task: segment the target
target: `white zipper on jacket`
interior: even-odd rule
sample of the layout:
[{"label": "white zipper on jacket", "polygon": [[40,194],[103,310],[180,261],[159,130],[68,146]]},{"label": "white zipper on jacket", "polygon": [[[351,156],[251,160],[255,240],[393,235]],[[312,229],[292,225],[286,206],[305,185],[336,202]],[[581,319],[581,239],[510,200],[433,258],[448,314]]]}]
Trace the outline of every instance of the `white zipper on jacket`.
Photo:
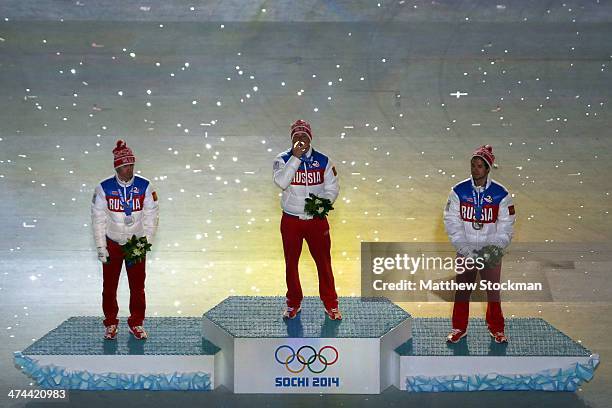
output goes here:
[{"label": "white zipper on jacket", "polygon": [[[124,193],[124,198],[127,205],[127,189],[126,191],[127,186],[127,182],[123,182],[122,180],[118,179],[120,181],[119,186],[122,187],[123,187]],[[130,180],[134,180],[134,176],[133,178]],[[129,185],[131,186],[133,183]],[[124,210],[125,212],[125,209]]]},{"label": "white zipper on jacket", "polygon": [[[480,201],[480,188],[481,187],[477,186],[477,200],[478,200],[477,204],[480,208],[481,199]],[[480,249],[480,239],[479,241],[480,235],[480,230],[477,230],[477,248]],[[477,223],[481,222],[479,221],[481,220],[477,220]],[[481,218],[482,216],[482,212],[481,213]],[[486,181],[485,184],[486,186]],[[482,209],[480,210],[482,211]]]},{"label": "white zipper on jacket", "polygon": [[[125,203],[127,206],[128,202],[127,191],[127,187],[125,184],[123,187],[124,193],[124,197]],[[125,207],[123,210],[123,214],[125,214]]]},{"label": "white zipper on jacket", "polygon": [[307,195],[308,195],[308,185],[309,187],[307,176],[307,167],[306,162],[304,162],[305,174],[305,183]]},{"label": "white zipper on jacket", "polygon": [[[475,186],[477,189],[477,197],[478,203],[476,203],[479,207],[481,202],[480,198],[481,188],[483,195],[486,190],[487,186],[489,182],[488,175],[487,177],[484,186]],[[476,230],[476,237],[477,239],[476,244],[478,248],[480,245],[480,234],[482,230]],[[481,219],[483,215],[481,211]],[[482,220],[477,220],[477,222],[481,221]]]},{"label": "white zipper on jacket", "polygon": [[308,176],[308,174],[306,162],[304,160],[305,176],[305,182],[306,194],[306,198],[309,198],[309,191],[308,186],[309,188],[308,179],[307,174]]}]

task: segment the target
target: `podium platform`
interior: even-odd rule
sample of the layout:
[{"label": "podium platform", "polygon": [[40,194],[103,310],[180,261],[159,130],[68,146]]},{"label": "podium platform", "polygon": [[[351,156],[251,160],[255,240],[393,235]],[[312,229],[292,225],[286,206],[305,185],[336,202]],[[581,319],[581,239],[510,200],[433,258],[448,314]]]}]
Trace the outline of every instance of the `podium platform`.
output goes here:
[{"label": "podium platform", "polygon": [[591,379],[599,362],[599,357],[555,328],[544,320],[537,318],[507,318],[505,332],[509,339],[509,344],[497,344],[490,336],[484,319],[470,319],[467,336],[454,345],[441,341],[449,331],[450,321],[445,318],[423,318],[413,320],[413,337],[395,350],[400,356],[400,389],[415,392],[516,390],[575,391],[583,382]]},{"label": "podium platform", "polygon": [[204,339],[201,334],[201,319],[196,317],[151,317],[146,319],[146,328],[150,337],[145,341],[137,340],[129,333],[126,321],[121,318],[117,340],[103,340],[102,317],[71,317],[21,352],[15,353],[15,364],[41,387],[47,389],[114,390],[212,390],[214,382],[214,357],[219,351],[218,347]]},{"label": "podium platform", "polygon": [[72,317],[14,356],[16,366],[43,388],[94,390],[182,390],[209,391],[222,385],[237,393],[345,393],[376,394],[391,386],[410,392],[512,390],[575,391],[582,383],[591,380],[600,358],[543,320],[534,318],[506,319],[506,331],[510,341],[506,346],[492,342],[483,319],[470,319],[469,336],[450,346],[444,340],[450,325],[450,318],[413,318],[407,312],[385,299],[340,298],[345,320],[332,321],[325,317],[320,299],[311,297],[304,298],[301,312],[295,320],[284,321],[281,316],[284,301],[282,297],[229,297],[201,317],[150,317],[145,322],[150,337],[145,341],[136,340],[128,333],[125,321],[121,321],[118,338],[114,341],[102,340],[102,317]]},{"label": "podium platform", "polygon": [[[333,321],[325,316],[322,304],[318,298],[308,297],[302,301],[302,312],[293,320],[283,320],[280,314],[284,306],[285,299],[281,297],[230,297],[205,314],[202,321],[204,336],[221,348],[219,363],[216,368],[218,382],[236,393],[338,393],[377,394],[391,385],[398,386],[399,361],[395,349],[411,337],[411,316],[402,309],[385,299],[340,298],[340,302],[345,318],[341,321]],[[244,315],[242,319],[235,319],[236,315]]]}]

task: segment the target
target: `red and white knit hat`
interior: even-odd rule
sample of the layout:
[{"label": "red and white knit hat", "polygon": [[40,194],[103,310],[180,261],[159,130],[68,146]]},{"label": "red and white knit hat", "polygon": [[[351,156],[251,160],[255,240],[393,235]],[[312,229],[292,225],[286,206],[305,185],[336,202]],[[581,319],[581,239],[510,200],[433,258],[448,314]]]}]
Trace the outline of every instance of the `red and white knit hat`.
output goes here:
[{"label": "red and white knit hat", "polygon": [[489,166],[489,168],[493,168],[495,159],[495,157],[492,151],[493,149],[491,145],[483,145],[474,151],[471,158],[478,157],[484,160]]},{"label": "red and white knit hat", "polygon": [[303,120],[300,119],[296,121],[291,125],[291,139],[293,139],[294,135],[302,133],[305,134],[312,142],[312,132],[311,127],[309,123]]},{"label": "red and white knit hat", "polygon": [[115,169],[126,165],[135,164],[135,157],[132,150],[126,145],[125,141],[121,140],[116,141],[116,146],[113,150],[114,160],[114,167]]}]

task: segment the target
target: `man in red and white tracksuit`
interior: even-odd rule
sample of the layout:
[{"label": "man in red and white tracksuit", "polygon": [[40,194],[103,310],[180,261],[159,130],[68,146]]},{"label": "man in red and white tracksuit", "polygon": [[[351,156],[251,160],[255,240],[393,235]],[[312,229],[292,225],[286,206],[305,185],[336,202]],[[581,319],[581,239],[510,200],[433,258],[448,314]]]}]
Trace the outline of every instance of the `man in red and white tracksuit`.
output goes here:
[{"label": "man in red and white tracksuit", "polygon": [[[150,244],[157,229],[159,208],[157,195],[151,186],[149,180],[134,174],[135,155],[123,140],[118,140],[113,151],[115,175],[103,180],[96,187],[91,206],[92,223],[98,258],[103,264],[103,283],[102,306],[105,317],[105,330],[104,339],[116,339],[118,320],[117,286],[124,261],[124,256],[121,247],[134,235],[139,238],[145,236]],[[130,293],[128,328],[136,339],[147,339],[147,334],[143,327],[146,306],[145,295],[146,260],[132,264],[126,264]]]},{"label": "man in red and white tracksuit", "polygon": [[[457,251],[458,257],[475,257],[477,251],[486,246],[493,245],[503,249],[509,245],[512,238],[515,219],[515,210],[511,196],[506,188],[488,176],[494,164],[495,157],[491,146],[485,145],[477,149],[471,156],[471,177],[455,185],[451,190],[444,213],[444,224],[450,240]],[[470,290],[456,290],[452,321],[452,331],[447,337],[448,342],[456,343],[467,334],[469,311]],[[499,343],[507,343],[507,338],[504,333],[504,319],[501,307],[499,290],[488,290],[486,319],[490,334]],[[474,283],[479,272],[481,279],[496,283],[500,283],[501,262],[496,266],[478,271],[476,267],[469,269],[455,278],[457,283]]]},{"label": "man in red and white tracksuit", "polygon": [[303,241],[306,240],[309,250],[315,261],[318,273],[320,297],[324,305],[325,313],[333,320],[341,320],[342,316],[338,308],[338,297],[336,292],[331,262],[331,242],[328,222],[326,218],[315,218],[305,213],[305,200],[311,193],[319,197],[329,199],[333,204],[339,193],[339,188],[337,171],[327,156],[311,148],[312,132],[310,124],[302,120],[298,120],[291,127],[291,136],[292,148],[280,154],[275,158],[273,166],[273,178],[275,183],[282,191],[281,205],[283,212],[280,229],[282,236],[286,270],[286,281],[287,285],[286,302],[287,306],[283,314],[285,318],[293,319],[300,312],[303,295],[298,272],[298,267]]}]

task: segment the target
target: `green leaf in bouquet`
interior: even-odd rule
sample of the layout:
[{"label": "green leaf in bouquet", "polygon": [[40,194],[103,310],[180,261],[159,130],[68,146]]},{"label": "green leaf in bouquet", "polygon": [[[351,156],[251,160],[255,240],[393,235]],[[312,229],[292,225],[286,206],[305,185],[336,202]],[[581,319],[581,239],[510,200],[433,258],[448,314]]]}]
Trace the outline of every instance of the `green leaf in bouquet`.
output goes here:
[{"label": "green leaf in bouquet", "polygon": [[484,268],[487,269],[497,266],[501,261],[504,255],[504,251],[500,247],[493,245],[488,245],[477,251],[477,256],[483,259],[485,264]]},{"label": "green leaf in bouquet", "polygon": [[319,197],[312,193],[310,193],[308,198],[305,199],[305,205],[304,209],[305,213],[314,217],[321,218],[325,218],[328,214],[330,210],[334,210],[330,200],[325,198]]},{"label": "green leaf in bouquet", "polygon": [[134,234],[122,247],[122,251],[124,255],[124,258],[128,264],[132,264],[141,262],[145,260],[146,256],[146,252],[150,251],[151,246],[145,237],[137,238]]}]

